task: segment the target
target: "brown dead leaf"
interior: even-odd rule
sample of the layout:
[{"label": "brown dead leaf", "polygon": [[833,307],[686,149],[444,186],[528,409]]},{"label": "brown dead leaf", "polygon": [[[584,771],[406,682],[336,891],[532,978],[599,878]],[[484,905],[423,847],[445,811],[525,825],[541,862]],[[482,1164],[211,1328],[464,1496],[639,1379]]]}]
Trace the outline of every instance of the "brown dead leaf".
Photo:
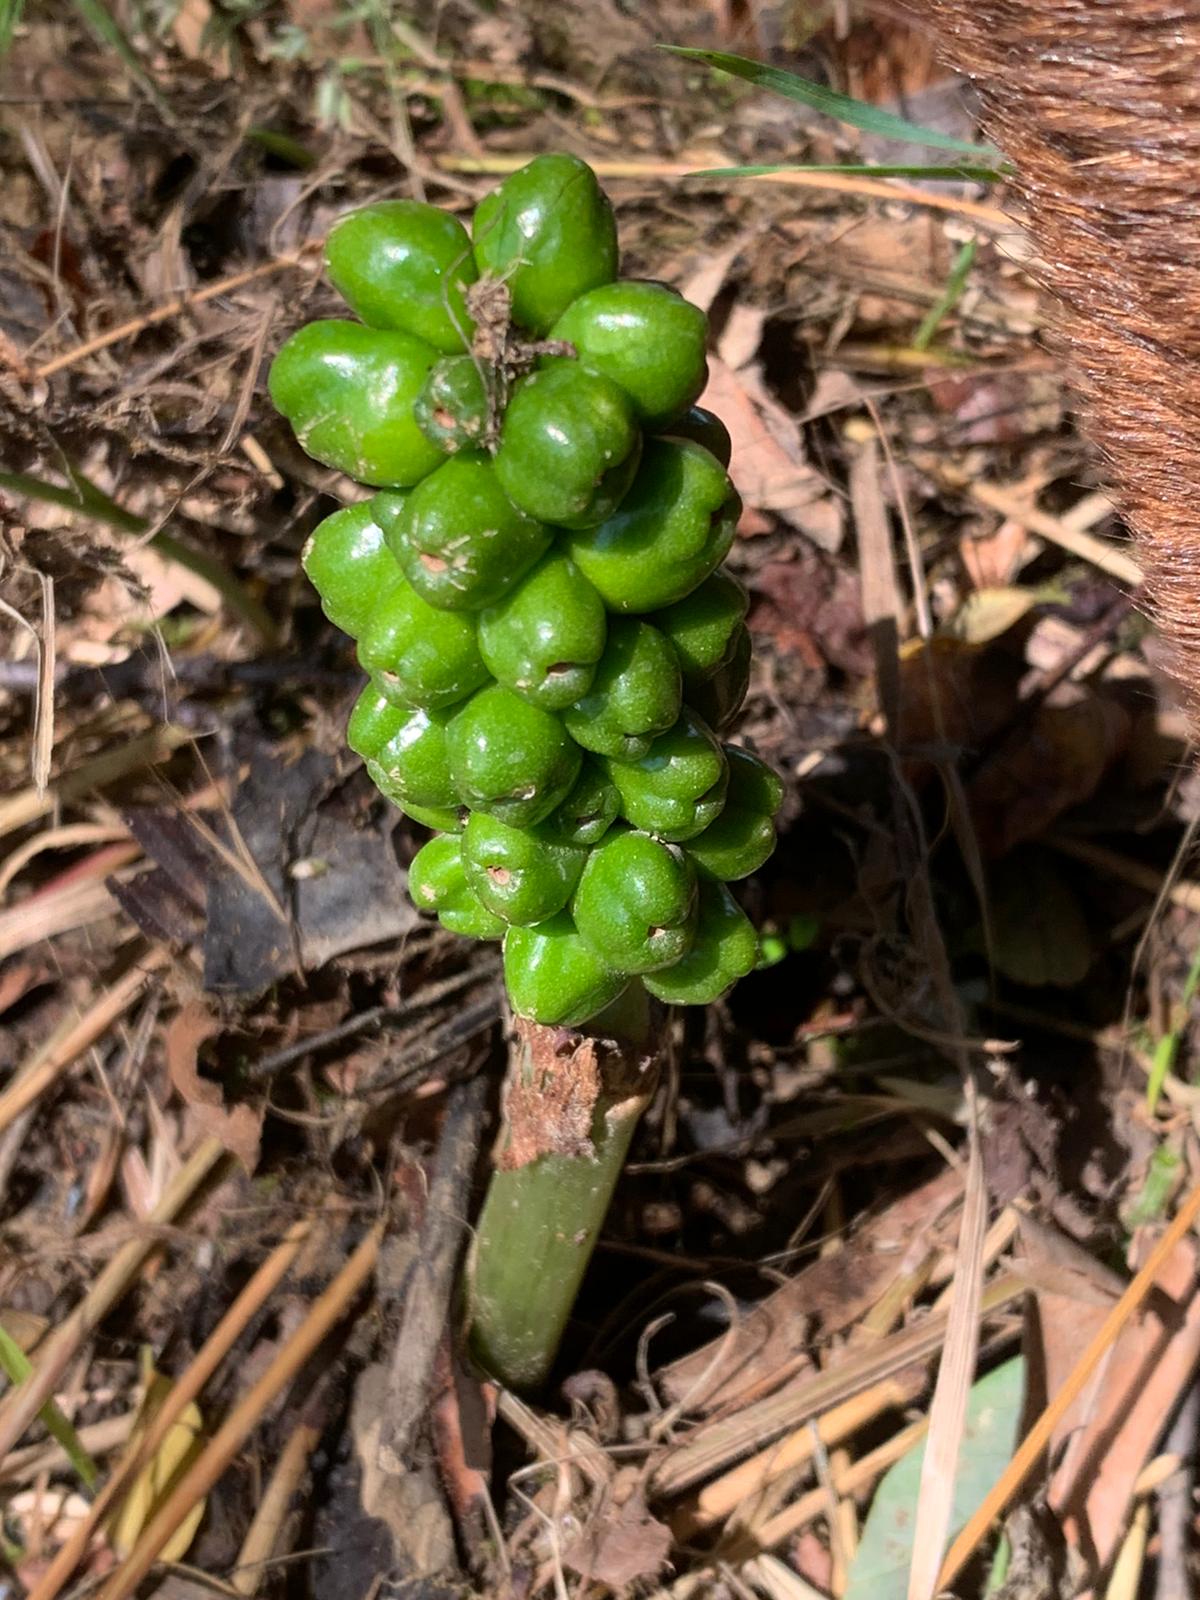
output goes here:
[{"label": "brown dead leaf", "polygon": [[900,662],[901,697],[898,741],[903,749],[912,750],[937,744],[978,750],[1009,720],[1016,706],[1019,671],[1000,651],[970,645],[937,634],[927,643],[912,643],[902,651]]},{"label": "brown dead leaf", "polygon": [[650,1514],[640,1491],[635,1490],[615,1514],[611,1512],[596,1517],[593,1523],[563,1556],[566,1565],[595,1584],[603,1584],[617,1594],[624,1594],[637,1581],[656,1577],[666,1561],[672,1542],[670,1530]]},{"label": "brown dead leaf", "polygon": [[802,545],[796,549],[795,560],[767,563],[753,579],[754,601],[749,624],[754,632],[769,634],[778,653],[799,655],[812,670],[819,671],[828,663],[856,678],[868,677],[874,669],[874,653],[864,624],[860,581],[853,569],[834,565]]},{"label": "brown dead leaf", "polygon": [[600,1086],[596,1042],[563,1029],[548,1027],[517,1016],[514,1020],[514,1048],[521,1056],[521,1070],[509,1074],[505,1103],[508,1138],[495,1163],[504,1171],[523,1167],[542,1155],[554,1153],[578,1157],[592,1153],[591,1128]]},{"label": "brown dead leaf", "polygon": [[982,852],[991,856],[1003,855],[1019,843],[1041,837],[1064,812],[1090,798],[1115,761],[1121,756],[1130,737],[1131,721],[1128,712],[1113,699],[1090,694],[1069,704],[1046,704],[1021,724],[988,758],[968,786],[968,799]]},{"label": "brown dead leaf", "polygon": [[[1142,1315],[1126,1325],[1081,1397],[1083,1423],[1069,1435],[1064,1456],[1052,1480],[1048,1502],[1061,1519],[1068,1539],[1093,1573],[1107,1566],[1123,1536],[1136,1480],[1153,1453],[1184,1389],[1191,1383],[1200,1353],[1200,1296],[1196,1295],[1197,1253],[1193,1242],[1185,1239],[1171,1254],[1159,1275],[1156,1289]],[[1076,1318],[1075,1358],[1087,1343],[1088,1328]]]},{"label": "brown dead leaf", "polygon": [[748,507],[773,513],[830,554],[841,546],[844,529],[841,505],[806,460],[797,420],[769,393],[757,365],[745,365],[736,371],[715,354],[709,358],[709,381],[700,403],[718,414],[729,430],[733,445],[730,473]]},{"label": "brown dead leaf", "polygon": [[168,1071],[172,1084],[188,1107],[192,1118],[201,1132],[217,1139],[241,1162],[248,1174],[253,1174],[258,1162],[263,1116],[244,1102],[226,1108],[220,1089],[200,1075],[198,1067],[199,1050],[203,1044],[223,1031],[220,1023],[198,1002],[183,1007],[166,1028],[165,1046]]},{"label": "brown dead leaf", "polygon": [[1019,572],[1028,555],[1029,531],[1018,519],[1005,518],[992,533],[976,537],[966,534],[959,540],[959,554],[972,585],[979,590],[1007,586]]},{"label": "brown dead leaf", "polygon": [[[905,1264],[910,1252],[926,1248],[937,1232],[935,1225],[946,1220],[962,1189],[962,1174],[947,1168],[870,1221],[838,1253],[819,1257],[745,1314],[732,1337],[723,1335],[659,1371],[657,1380],[672,1403],[688,1397],[690,1408],[706,1413],[754,1397],[792,1376],[814,1330],[826,1338],[852,1325],[873,1304]],[[720,1354],[719,1367],[714,1371],[714,1359]],[[710,1381],[698,1388],[707,1373]]]}]

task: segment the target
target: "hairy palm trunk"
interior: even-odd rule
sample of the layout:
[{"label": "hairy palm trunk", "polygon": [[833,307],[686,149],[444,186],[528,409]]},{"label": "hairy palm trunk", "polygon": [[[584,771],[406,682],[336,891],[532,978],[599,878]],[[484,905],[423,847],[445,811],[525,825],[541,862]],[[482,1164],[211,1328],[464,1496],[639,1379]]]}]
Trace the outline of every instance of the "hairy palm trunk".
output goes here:
[{"label": "hairy palm trunk", "polygon": [[1027,201],[1043,279],[1058,305],[1057,335],[1080,395],[1090,436],[1108,461],[1111,484],[1138,542],[1148,601],[1172,650],[1172,667],[1187,692],[1194,717],[1200,714],[1200,259],[1200,5],[1193,0],[921,0],[912,13],[923,26],[932,26],[945,59],[979,86],[990,134],[1011,159]]}]

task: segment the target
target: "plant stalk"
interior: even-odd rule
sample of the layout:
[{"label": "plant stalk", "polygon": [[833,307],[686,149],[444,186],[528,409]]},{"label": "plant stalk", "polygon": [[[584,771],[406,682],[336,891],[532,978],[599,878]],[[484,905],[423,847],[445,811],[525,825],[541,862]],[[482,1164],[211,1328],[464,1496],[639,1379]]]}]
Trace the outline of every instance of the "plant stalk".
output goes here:
[{"label": "plant stalk", "polygon": [[542,1385],[550,1372],[639,1118],[652,1097],[660,1064],[661,1032],[640,982],[584,1030],[548,1028],[516,1018],[505,1090],[505,1119],[493,1173],[476,1230],[468,1268],[471,1352],[480,1365],[508,1388],[527,1390]]}]

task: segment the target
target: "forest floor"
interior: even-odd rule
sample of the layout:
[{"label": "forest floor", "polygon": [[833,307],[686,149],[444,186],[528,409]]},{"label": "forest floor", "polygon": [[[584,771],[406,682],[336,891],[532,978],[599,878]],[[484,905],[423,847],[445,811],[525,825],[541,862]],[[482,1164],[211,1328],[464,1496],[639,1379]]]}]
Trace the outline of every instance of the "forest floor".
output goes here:
[{"label": "forest floor", "polygon": [[[1187,874],[1200,797],[1182,714],[1137,597],[1138,573],[1095,455],[1076,432],[1014,192],[1002,186],[798,172],[757,180],[687,175],[744,163],[896,161],[895,147],[655,47],[672,42],[765,58],[953,135],[973,134],[971,101],[918,39],[850,4],[812,32],[787,5],[447,0],[435,9],[283,0],[62,0],[12,16],[0,82],[0,561],[0,1365],[15,1382],[0,1400],[0,1594],[397,1600],[398,1596],[906,1596],[914,1541],[932,1595],[940,1551],[998,1481],[1011,1490],[968,1526],[956,1594],[1184,1596],[1193,1580],[1197,1249],[1180,1208],[1200,1174],[1193,993],[1200,978],[1200,884]],[[769,958],[725,1003],[675,1019],[666,1073],[640,1129],[550,1386],[523,1399],[478,1380],[458,1350],[453,1251],[433,1250],[441,1206],[476,1214],[506,1051],[496,956],[417,917],[403,890],[422,831],[388,813],[342,740],[361,674],[300,572],[299,550],[346,484],[304,457],[265,397],[268,360],[292,328],[335,309],[318,248],[334,217],[364,199],[414,193],[461,211],[530,153],[562,147],[592,161],[617,205],[625,273],[670,281],[711,314],[710,405],[728,422],[745,510],[731,564],[749,588],[757,661],[739,736],[787,777],[778,853],[743,894]],[[167,1398],[176,1416],[138,1485],[116,1475],[132,1435]],[[1022,1480],[1016,1442],[1048,1405],[1043,1443]]]}]

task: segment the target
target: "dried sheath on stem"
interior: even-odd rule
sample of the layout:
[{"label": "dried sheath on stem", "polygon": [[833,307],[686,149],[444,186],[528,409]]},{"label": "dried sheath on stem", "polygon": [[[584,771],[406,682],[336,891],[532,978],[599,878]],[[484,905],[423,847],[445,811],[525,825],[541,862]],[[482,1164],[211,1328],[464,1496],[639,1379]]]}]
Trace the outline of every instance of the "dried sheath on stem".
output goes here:
[{"label": "dried sheath on stem", "polygon": [[1200,720],[1200,72],[1200,5],[1193,0],[924,0],[912,10],[923,25],[933,25],[946,60],[979,86],[990,134],[1012,160],[1027,202],[1043,280],[1057,302],[1059,342],[1083,402],[1088,432],[1107,462],[1112,486],[1138,542],[1149,604],[1172,651],[1172,666]]}]

